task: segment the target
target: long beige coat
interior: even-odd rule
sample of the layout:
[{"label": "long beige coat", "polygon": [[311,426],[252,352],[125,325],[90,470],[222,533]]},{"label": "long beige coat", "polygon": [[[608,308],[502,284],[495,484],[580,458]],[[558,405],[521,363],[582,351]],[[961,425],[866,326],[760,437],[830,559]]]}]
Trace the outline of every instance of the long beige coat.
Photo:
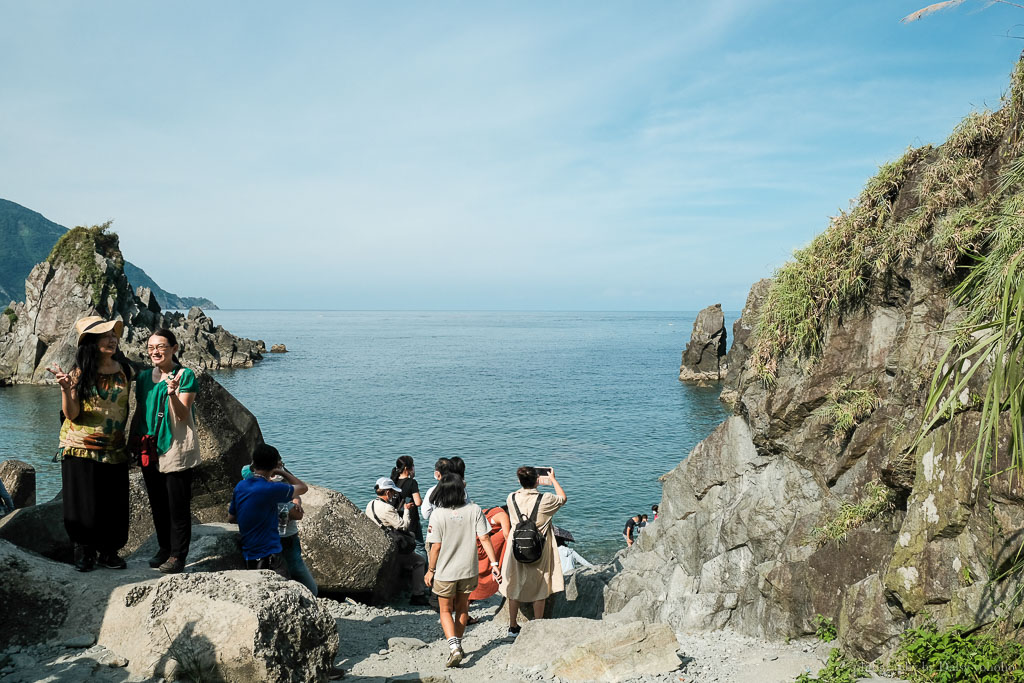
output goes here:
[{"label": "long beige coat", "polygon": [[564,580],[553,530],[552,519],[556,511],[565,503],[565,499],[551,493],[542,493],[534,489],[521,489],[508,496],[507,502],[513,530],[518,522],[513,504],[513,497],[523,515],[530,516],[538,495],[543,496],[536,520],[539,531],[545,535],[546,540],[543,554],[537,562],[524,565],[513,558],[511,538],[506,544],[502,566],[503,579],[498,590],[507,598],[523,602],[530,602],[545,599],[550,595],[564,590]]}]

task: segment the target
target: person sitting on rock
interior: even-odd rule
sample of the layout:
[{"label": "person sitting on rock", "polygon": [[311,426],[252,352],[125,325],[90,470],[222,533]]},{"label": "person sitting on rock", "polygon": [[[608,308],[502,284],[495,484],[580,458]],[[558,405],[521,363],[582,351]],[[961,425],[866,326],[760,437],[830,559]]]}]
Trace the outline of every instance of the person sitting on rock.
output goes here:
[{"label": "person sitting on rock", "polygon": [[478,583],[477,541],[481,544],[489,562],[490,571],[496,583],[501,579],[499,565],[490,540],[491,527],[479,506],[467,501],[464,483],[456,473],[448,473],[438,484],[434,499],[436,507],[430,520],[427,537],[431,544],[427,573],[423,579],[438,597],[442,627],[450,649],[447,667],[457,667],[464,656],[460,641],[469,621],[470,595]]},{"label": "person sitting on rock", "polygon": [[[242,539],[242,551],[247,569],[270,569],[289,579],[286,563],[282,556],[282,545],[279,530],[279,506],[307,492],[308,486],[289,472],[284,466],[277,449],[267,444],[258,444],[254,450],[251,469],[253,476],[242,480],[235,487],[229,509],[229,522],[237,522]],[[274,476],[280,476],[284,481],[271,481]]]},{"label": "person sitting on rock", "polygon": [[595,566],[568,545],[569,540],[561,536],[556,532],[555,537],[559,556],[563,572],[563,575],[570,573],[580,566],[592,567]]},{"label": "person sitting on rock", "polygon": [[[365,510],[366,516],[373,520],[383,529],[394,529],[400,532],[408,532],[411,526],[414,503],[403,504],[402,491],[390,478],[382,477],[376,481],[374,490],[377,497],[369,501]],[[407,569],[411,571],[412,592],[409,604],[421,606],[429,605],[423,580],[426,562],[422,555],[415,552],[415,539],[409,534],[407,548],[399,547],[396,557],[400,567],[403,571]],[[398,511],[398,507],[403,510],[402,515]]]}]

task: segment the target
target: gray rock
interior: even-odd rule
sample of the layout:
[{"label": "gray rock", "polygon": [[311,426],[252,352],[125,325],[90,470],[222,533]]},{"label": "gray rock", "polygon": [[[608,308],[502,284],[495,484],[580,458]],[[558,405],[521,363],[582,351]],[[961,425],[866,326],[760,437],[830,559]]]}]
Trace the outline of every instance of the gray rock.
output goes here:
[{"label": "gray rock", "polygon": [[679,377],[681,381],[698,381],[720,380],[727,374],[727,368],[723,361],[726,355],[727,336],[721,304],[715,304],[704,309],[697,314],[690,339],[683,353]]},{"label": "gray rock", "polygon": [[38,554],[56,561],[68,563],[73,562],[73,549],[64,527],[62,499],[59,494],[56,498],[48,502],[16,510],[13,514],[0,518],[0,539],[10,542]]},{"label": "gray rock", "polygon": [[232,571],[213,574],[181,574],[113,590],[97,641],[128,661],[128,670],[134,675],[153,677],[167,676],[171,667],[215,679],[240,680],[305,681],[325,679],[339,647],[338,635],[332,617],[305,589],[268,571]]},{"label": "gray rock", "polygon": [[63,646],[67,648],[82,649],[92,647],[96,642],[95,636],[91,634],[85,634],[69,638],[63,641]]},{"label": "gray rock", "polygon": [[423,648],[427,646],[425,642],[417,638],[405,637],[393,637],[388,639],[388,650],[415,650]]},{"label": "gray rock", "polygon": [[[190,549],[185,572],[213,572],[245,569],[241,548],[241,542],[237,525],[225,523],[193,524]],[[156,554],[159,548],[155,534],[149,538],[132,554],[132,558],[145,560]]]},{"label": "gray rock", "polygon": [[272,353],[286,353],[288,350],[284,344],[275,344],[271,346],[270,351]]},{"label": "gray rock", "polygon": [[523,624],[521,632],[509,649],[506,662],[510,668],[568,681],[617,681],[634,680],[641,676],[664,674],[678,669],[681,662],[677,654],[678,642],[672,630],[664,624],[646,624],[639,622],[613,621],[597,621],[578,618],[536,620]]},{"label": "gray rock", "polygon": [[549,601],[549,613],[552,618],[579,617],[593,619],[600,619],[605,609],[605,591],[608,583],[622,567],[614,563],[592,567],[581,567],[565,576],[565,591],[554,594]]},{"label": "gray rock", "polygon": [[371,520],[342,494],[326,488],[312,486],[302,498],[305,515],[299,526],[304,559],[323,594],[366,594],[377,600],[382,600],[397,592],[399,585],[393,545],[389,537]]},{"label": "gray rock", "polygon": [[11,459],[0,462],[0,478],[13,501],[16,509],[36,505],[36,473],[34,467],[23,461]]}]

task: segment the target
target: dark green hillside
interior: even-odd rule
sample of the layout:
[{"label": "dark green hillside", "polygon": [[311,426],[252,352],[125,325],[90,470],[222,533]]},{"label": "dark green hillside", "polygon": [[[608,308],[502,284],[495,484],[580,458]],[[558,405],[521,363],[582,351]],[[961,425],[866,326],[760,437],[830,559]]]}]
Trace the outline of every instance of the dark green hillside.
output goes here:
[{"label": "dark green hillside", "polygon": [[50,221],[38,213],[12,202],[0,198],[0,304],[4,305],[13,300],[25,300],[24,281],[33,267],[45,259],[60,236],[66,232],[66,228]]},{"label": "dark green hillside", "polygon": [[[38,213],[11,201],[0,199],[0,308],[12,301],[23,301],[25,297],[24,282],[34,266],[45,260],[60,237],[67,232],[66,228],[51,221]],[[126,261],[124,268],[126,276],[133,287],[143,286],[151,289],[163,309],[187,309],[194,305],[206,309],[217,309],[216,305],[210,300],[200,297],[181,297],[165,290],[158,285],[139,267]]]}]

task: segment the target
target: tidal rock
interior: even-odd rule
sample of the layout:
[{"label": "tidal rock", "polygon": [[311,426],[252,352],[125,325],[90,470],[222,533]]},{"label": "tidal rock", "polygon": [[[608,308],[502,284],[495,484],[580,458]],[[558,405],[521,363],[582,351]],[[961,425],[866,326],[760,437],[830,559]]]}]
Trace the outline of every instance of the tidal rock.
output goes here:
[{"label": "tidal rock", "polygon": [[226,367],[250,367],[266,349],[261,342],[239,338],[231,335],[203,315],[186,317],[178,313],[162,313],[151,295],[143,299],[132,290],[124,273],[124,261],[119,249],[117,236],[100,228],[75,228],[61,237],[48,259],[34,267],[25,283],[26,298],[24,303],[15,303],[0,330],[0,384],[53,382],[47,367],[57,364],[66,369],[72,367],[77,339],[73,326],[77,319],[93,315],[124,320],[125,328],[120,347],[128,357],[141,365],[147,363],[146,344],[151,333],[158,328],[166,328],[175,333],[181,346],[179,356],[187,366],[197,369],[214,369]]},{"label": "tidal rock", "polygon": [[565,576],[565,590],[554,594],[549,601],[550,609],[549,615],[554,618],[579,617],[590,619],[600,619],[605,609],[605,591],[609,582],[621,569],[621,565],[614,563],[589,567],[581,567]]},{"label": "tidal rock", "polygon": [[204,679],[235,681],[309,681],[325,679],[340,645],[333,618],[304,588],[269,571],[231,571],[212,574],[181,574],[117,588],[111,594],[97,642],[128,660],[128,671],[137,676],[165,677],[175,668],[175,675],[198,675]]},{"label": "tidal rock", "polygon": [[677,654],[678,642],[672,629],[663,624],[646,624],[638,622],[599,621],[577,618],[535,620],[523,625],[521,632],[509,649],[506,662],[510,668],[567,681],[624,681],[676,671],[682,662]]},{"label": "tidal rock", "polygon": [[0,463],[0,478],[13,501],[16,508],[28,507],[36,504],[36,472],[34,467],[20,460],[6,460]]},{"label": "tidal rock", "polygon": [[270,351],[272,353],[286,353],[288,348],[283,344],[275,344],[271,346]]},{"label": "tidal rock", "polygon": [[392,540],[380,528],[342,494],[326,488],[312,486],[302,498],[305,515],[299,526],[303,557],[322,593],[353,594],[367,594],[374,600],[385,599],[397,591],[399,584]]},{"label": "tidal rock", "polygon": [[695,321],[689,342],[683,352],[679,377],[681,381],[698,381],[721,380],[727,374],[727,368],[723,362],[726,356],[727,336],[723,312],[720,303],[706,308],[699,312]]}]

